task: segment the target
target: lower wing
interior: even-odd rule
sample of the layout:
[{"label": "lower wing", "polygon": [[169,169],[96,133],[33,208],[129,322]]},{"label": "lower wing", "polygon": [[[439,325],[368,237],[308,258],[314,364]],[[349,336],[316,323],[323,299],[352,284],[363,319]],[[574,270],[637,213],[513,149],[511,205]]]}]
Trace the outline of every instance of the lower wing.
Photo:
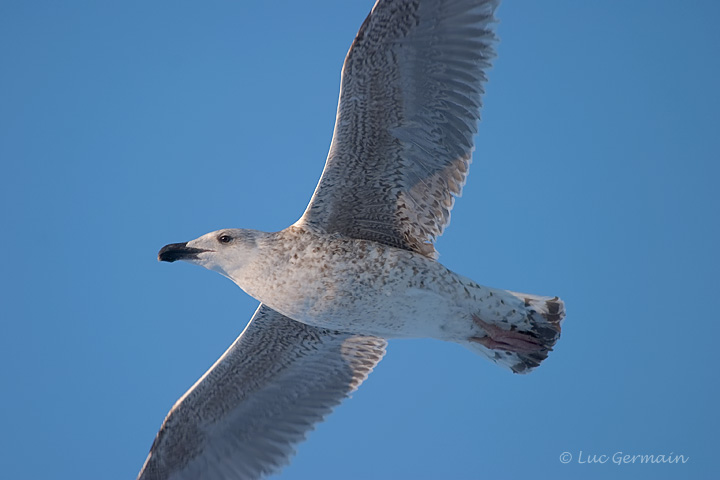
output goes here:
[{"label": "lower wing", "polygon": [[156,437],[138,480],[261,478],[277,471],[289,462],[297,444],[345,398],[360,385],[385,353],[386,341],[376,337],[355,335],[317,328],[294,321],[261,304],[243,333],[223,355],[171,409]]}]

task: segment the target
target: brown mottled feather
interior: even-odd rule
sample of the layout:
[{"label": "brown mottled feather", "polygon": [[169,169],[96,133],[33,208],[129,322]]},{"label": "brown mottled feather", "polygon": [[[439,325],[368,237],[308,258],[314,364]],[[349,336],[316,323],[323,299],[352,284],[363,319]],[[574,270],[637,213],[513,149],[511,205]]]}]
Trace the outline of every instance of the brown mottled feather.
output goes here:
[{"label": "brown mottled feather", "polygon": [[485,74],[494,55],[493,13],[498,1],[424,1],[379,1],[362,26],[346,58],[342,74],[341,91],[333,140],[323,173],[312,199],[298,224],[329,233],[341,233],[350,237],[370,240],[436,257],[433,243],[448,224],[455,197],[460,195],[468,173],[479,117]]}]

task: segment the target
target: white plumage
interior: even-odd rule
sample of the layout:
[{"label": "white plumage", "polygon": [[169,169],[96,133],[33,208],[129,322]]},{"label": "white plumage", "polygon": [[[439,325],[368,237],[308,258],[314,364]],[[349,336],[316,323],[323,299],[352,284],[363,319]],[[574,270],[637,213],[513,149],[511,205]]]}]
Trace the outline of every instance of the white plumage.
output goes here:
[{"label": "white plumage", "polygon": [[545,359],[559,337],[564,305],[558,298],[517,293],[485,287],[452,272],[437,262],[434,242],[448,224],[455,196],[459,196],[467,177],[480,110],[485,73],[494,55],[494,11],[499,1],[477,0],[379,0],[361,27],[345,60],[334,136],[323,174],[305,213],[295,224],[275,234],[234,228],[213,232],[187,243],[167,245],[159,252],[160,261],[185,260],[220,272],[262,303],[246,328],[229,350],[171,409],[154,443],[138,479],[253,479],[273,473],[288,462],[298,441],[364,380],[384,354],[387,337],[429,337],[459,343],[516,372],[527,373]]}]

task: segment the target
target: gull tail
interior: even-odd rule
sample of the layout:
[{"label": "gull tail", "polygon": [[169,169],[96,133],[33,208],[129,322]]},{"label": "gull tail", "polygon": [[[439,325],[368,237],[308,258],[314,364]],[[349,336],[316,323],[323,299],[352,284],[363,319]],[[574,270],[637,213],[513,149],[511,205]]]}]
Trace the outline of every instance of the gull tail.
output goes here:
[{"label": "gull tail", "polygon": [[494,291],[498,301],[497,305],[489,311],[482,311],[472,315],[474,323],[485,334],[469,338],[464,346],[489,358],[494,362],[511,370],[515,373],[528,373],[538,366],[546,359],[561,335],[561,323],[565,315],[564,302],[557,297],[549,297],[506,291]]}]

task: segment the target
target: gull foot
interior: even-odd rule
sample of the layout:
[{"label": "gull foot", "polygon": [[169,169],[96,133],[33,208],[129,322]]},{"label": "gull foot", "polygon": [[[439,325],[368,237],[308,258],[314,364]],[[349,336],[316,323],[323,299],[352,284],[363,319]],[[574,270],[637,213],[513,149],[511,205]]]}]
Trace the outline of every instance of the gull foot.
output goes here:
[{"label": "gull foot", "polygon": [[505,330],[495,325],[482,321],[477,315],[472,315],[473,322],[485,331],[486,336],[480,337],[470,337],[469,341],[479,344],[491,350],[500,350],[522,354],[527,354],[541,352],[546,352],[550,349],[545,346],[542,340],[534,333],[529,331]]}]

